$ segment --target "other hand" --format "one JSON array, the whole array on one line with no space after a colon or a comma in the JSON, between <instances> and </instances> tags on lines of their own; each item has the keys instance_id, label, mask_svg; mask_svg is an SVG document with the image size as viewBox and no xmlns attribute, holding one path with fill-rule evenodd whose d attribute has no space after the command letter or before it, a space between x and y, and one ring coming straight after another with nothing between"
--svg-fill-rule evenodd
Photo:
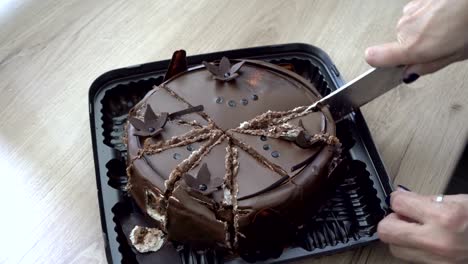
<instances>
[{"instance_id":1,"label":"other hand","mask_svg":"<svg viewBox=\"0 0 468 264\"><path fill-rule=\"evenodd\" d=\"M376 46L371 47L366 50L366 59L369 64L375 67L406 65L409 67L405 70L404 82L409 83L416 80L419 76L437 71L454 62L463 60L468 58L468 1L464 0L413 0L404 7L402 16L398 22L397 27L397 41Z\"/></svg>"},{"instance_id":2,"label":"other hand","mask_svg":"<svg viewBox=\"0 0 468 264\"><path fill-rule=\"evenodd\" d=\"M422 263L468 263L468 195L456 195L444 196L443 202L436 202L434 196L425 196L403 190L399 190L392 193L390 199L391 207L394 212L382 220L378 226L378 234L381 240L389 245L392 253L397 257L408 261Z\"/></svg>"}]
</instances>

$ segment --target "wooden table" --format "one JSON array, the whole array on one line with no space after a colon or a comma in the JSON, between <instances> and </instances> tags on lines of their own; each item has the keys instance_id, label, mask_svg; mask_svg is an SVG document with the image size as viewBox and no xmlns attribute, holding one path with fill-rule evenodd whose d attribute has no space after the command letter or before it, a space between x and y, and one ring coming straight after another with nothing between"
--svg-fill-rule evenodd
<instances>
[{"instance_id":1,"label":"wooden table","mask_svg":"<svg viewBox=\"0 0 468 264\"><path fill-rule=\"evenodd\" d=\"M347 80L369 69L363 58L365 48L370 45L395 39L394 27L406 1L401 0L347 1L192 1L40 0L5 0L0 2L0 161L2 185L0 200L2 212L0 219L0 263L106 263L100 225L88 115L88 88L95 78L108 70L135 64L169 58L174 50L184 48L191 54L263 45L296 42L311 43L327 51ZM408 86L398 88L366 106L363 111L378 148L394 181L426 194L434 194L442 191L466 140L468 128L468 112L467 63L460 63ZM324 258L304 260L299 263L401 263L390 255L385 245L377 244Z\"/></svg>"}]
</instances>

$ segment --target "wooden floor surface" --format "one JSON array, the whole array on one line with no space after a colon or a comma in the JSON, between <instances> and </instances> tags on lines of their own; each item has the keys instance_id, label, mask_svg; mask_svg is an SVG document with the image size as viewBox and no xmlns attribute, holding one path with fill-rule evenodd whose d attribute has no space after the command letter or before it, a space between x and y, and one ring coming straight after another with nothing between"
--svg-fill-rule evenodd
<instances>
[{"instance_id":1,"label":"wooden floor surface","mask_svg":"<svg viewBox=\"0 0 468 264\"><path fill-rule=\"evenodd\" d=\"M313 1L309 0L297 1L186 1L182 0L162 1L86 0L0 0L0 176L2 180L0 230L0 263L106 263L100 225L88 114L88 89L94 79L105 71L121 67L169 58L174 50L184 48L190 55L208 52L264 45L297 42L309 43L324 49L331 57L345 78L349 80L369 68L363 57L365 48L373 44L393 40L395 36L394 28L406 1L400 0L347 1L341 0ZM399 87L364 107L363 111L377 146L393 180L421 193L434 194L442 191L462 149L468 133L468 63L458 63L408 86ZM390 256L385 245L377 244L324 258L303 260L299 263L402 263Z\"/></svg>"}]
</instances>

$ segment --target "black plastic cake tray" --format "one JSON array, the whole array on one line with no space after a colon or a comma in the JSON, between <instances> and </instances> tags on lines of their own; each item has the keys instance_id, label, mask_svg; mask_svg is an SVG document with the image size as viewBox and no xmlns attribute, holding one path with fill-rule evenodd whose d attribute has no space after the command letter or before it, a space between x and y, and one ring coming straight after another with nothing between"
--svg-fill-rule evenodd
<instances>
[{"instance_id":1,"label":"black plastic cake tray","mask_svg":"<svg viewBox=\"0 0 468 264\"><path fill-rule=\"evenodd\" d=\"M141 213L125 190L127 179L125 170L127 153L122 138L128 111L151 89L162 81L170 60L164 60L113 70L102 75L94 81L89 90L89 102L90 120L101 221L108 263L208 263L245 263L241 258L225 260L222 255L209 251L192 251L189 247L181 245L166 247L161 251L149 254L141 254L135 251L127 240L129 225L138 222L138 217ZM298 235L296 243L290 248L285 249L279 258L262 261L262 263L271 263L286 262L295 259L328 254L367 244L378 239L376 232L377 223L389 212L384 199L392 190L388 176L371 137L370 133L361 113L356 111L337 123L337 134L343 144L346 158L349 162L348 171L318 215L311 219L303 232ZM325 52L313 46L305 44L287 44L234 50L191 56L187 58L190 66L199 64L203 61L213 61L225 56L231 59L245 58L262 60L288 67L314 84L322 95L326 95L343 84L339 71Z\"/></svg>"}]
</instances>

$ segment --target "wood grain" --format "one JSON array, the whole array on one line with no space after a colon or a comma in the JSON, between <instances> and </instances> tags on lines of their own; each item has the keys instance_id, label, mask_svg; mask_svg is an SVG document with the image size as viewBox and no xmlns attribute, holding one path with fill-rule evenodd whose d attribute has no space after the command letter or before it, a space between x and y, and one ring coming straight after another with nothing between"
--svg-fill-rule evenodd
<instances>
[{"instance_id":1,"label":"wood grain","mask_svg":"<svg viewBox=\"0 0 468 264\"><path fill-rule=\"evenodd\" d=\"M130 65L170 58L172 51L182 48L191 54L263 45L297 42L311 43L327 51L347 80L370 68L363 59L364 49L370 45L395 39L394 26L406 1L401 0L347 1L330 0L326 1L188 1L46 0L8 0L0 2L0 163L3 187L0 193L0 205L3 211L0 221L0 263L106 263L100 224L89 128L87 94L89 86L96 77L109 70ZM468 114L467 63L459 63L408 86L400 87L364 107L363 111L378 148L392 178L418 192L434 194L442 191L460 153L468 131ZM296 263L402 263L390 256L385 245L376 244L371 246L317 259L302 260Z\"/></svg>"}]
</instances>

